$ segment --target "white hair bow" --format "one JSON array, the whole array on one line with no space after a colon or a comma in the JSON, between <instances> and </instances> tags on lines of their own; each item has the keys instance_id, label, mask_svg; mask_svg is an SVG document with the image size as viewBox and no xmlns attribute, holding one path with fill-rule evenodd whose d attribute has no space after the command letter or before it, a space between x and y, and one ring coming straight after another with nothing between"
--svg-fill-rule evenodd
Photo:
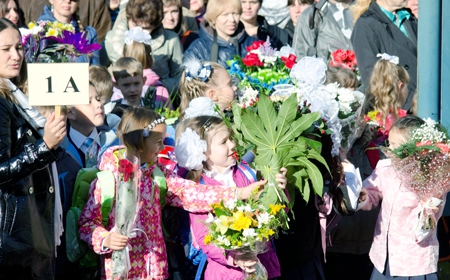
<instances>
[{"instance_id":1,"label":"white hair bow","mask_svg":"<svg viewBox=\"0 0 450 280\"><path fill-rule=\"evenodd\" d=\"M211 116L220 117L220 115L215 111L216 106L214 102L210 98L206 97L199 97L190 101L188 107L185 111L184 120L200 116Z\"/></svg>"},{"instance_id":2,"label":"white hair bow","mask_svg":"<svg viewBox=\"0 0 450 280\"><path fill-rule=\"evenodd\" d=\"M135 27L125 31L124 36L124 43L128 45L130 45L135 41L137 42L146 44L151 46L152 44L152 38L148 31L143 30L142 27Z\"/></svg>"},{"instance_id":3,"label":"white hair bow","mask_svg":"<svg viewBox=\"0 0 450 280\"><path fill-rule=\"evenodd\" d=\"M380 57L380 58L388 61L397 65L399 64L399 58L397 56L391 55L385 53L381 54L380 53L376 55L378 56L376 57Z\"/></svg>"},{"instance_id":4,"label":"white hair bow","mask_svg":"<svg viewBox=\"0 0 450 280\"><path fill-rule=\"evenodd\" d=\"M207 150L207 142L201 139L197 132L188 127L180 136L177 144L175 148L175 154L178 161L178 165L189 170L201 170L203 167L203 161L206 161L206 155L204 154Z\"/></svg>"}]
</instances>

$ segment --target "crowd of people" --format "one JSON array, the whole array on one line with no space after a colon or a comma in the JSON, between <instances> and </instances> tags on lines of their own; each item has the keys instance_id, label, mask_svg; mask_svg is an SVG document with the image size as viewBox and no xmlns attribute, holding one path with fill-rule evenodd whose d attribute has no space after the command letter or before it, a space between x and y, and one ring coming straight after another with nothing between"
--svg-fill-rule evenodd
<instances>
[{"instance_id":1,"label":"crowd of people","mask_svg":"<svg viewBox=\"0 0 450 280\"><path fill-rule=\"evenodd\" d=\"M238 163L232 155L236 145L231 131L214 107L227 114L231 103L236 99L236 81L229 73L228 61L237 55L244 58L253 42L268 40L273 48L292 46L296 53L297 61L307 56L315 56L327 62L332 51L353 50L356 56L360 79L350 70L340 67L328 67L325 84L338 83L341 87L363 92L365 96L362 113L379 112L386 132L375 140L367 127L349 150L333 156L331 135L321 136L322 155L327 165L316 163L323 176L325 187L334 197L334 212L325 214L328 224L326 233L321 226L321 198L311 192L308 202L298 193L292 194L298 199L289 212L289 229L281 230L278 238L268 243L268 251L258 256L268 273L268 279L330 280L337 279L403 279L425 280L436 279L439 245L435 233L420 243L407 236L414 234L410 224L421 205L395 176L390 160L375 148L387 145L394 149L406 141L425 122L415 115L417 76L418 0L207 0L0 0L0 121L0 279L201 279L244 279L246 274L254 271L255 259L244 255L234 254L203 242L207 229L204 222L212 204L237 198L247 199L268 181L256 179L251 168L252 154L245 154L243 163ZM21 32L32 21L54 21L72 25L75 32L85 32L88 43L101 43L101 50L77 57L77 62L89 62L89 105L62 106L62 115L55 117L54 107L31 107L28 103L27 71ZM79 236L101 259L95 267L85 267L68 259L66 243L66 216L72 205L78 170L91 167L117 174L123 159L131 161L138 157L140 204L135 224L136 236L126 236L117 232L115 208L102 214L105 189L100 178L91 184L86 204L79 218ZM115 252L127 250L127 273L121 276L114 268ZM172 159L167 166L158 163L165 146L173 146L178 160ZM200 267L188 251L196 249L207 257L206 268ZM170 126L162 115L165 110L180 111L179 119ZM289 174L284 167L275 178L283 190L289 183ZM348 201L347 190L362 188L355 204ZM192 133L198 137L191 145L176 144L192 140ZM434 214L437 220L442 215L443 205Z\"/></svg>"}]
</instances>

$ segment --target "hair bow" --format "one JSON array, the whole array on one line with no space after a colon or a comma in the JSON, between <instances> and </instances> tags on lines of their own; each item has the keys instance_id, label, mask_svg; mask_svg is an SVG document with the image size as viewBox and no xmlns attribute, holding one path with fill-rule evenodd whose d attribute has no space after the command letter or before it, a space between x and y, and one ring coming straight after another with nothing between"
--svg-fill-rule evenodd
<instances>
[{"instance_id":1,"label":"hair bow","mask_svg":"<svg viewBox=\"0 0 450 280\"><path fill-rule=\"evenodd\" d=\"M135 41L137 42L146 44L151 46L152 44L152 38L148 31L143 30L142 27L135 27L125 31L124 36L124 43L128 45L130 45Z\"/></svg>"},{"instance_id":2,"label":"hair bow","mask_svg":"<svg viewBox=\"0 0 450 280\"><path fill-rule=\"evenodd\" d=\"M378 56L376 57L380 57L380 58L388 61L397 65L399 64L399 58L397 56L391 55L385 53L381 54L380 53L376 55Z\"/></svg>"}]
</instances>

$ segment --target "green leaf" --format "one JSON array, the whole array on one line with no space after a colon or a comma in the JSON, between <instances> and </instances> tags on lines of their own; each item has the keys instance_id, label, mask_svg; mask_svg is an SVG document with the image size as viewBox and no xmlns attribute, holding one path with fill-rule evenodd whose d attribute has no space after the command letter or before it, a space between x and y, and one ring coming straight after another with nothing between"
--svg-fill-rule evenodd
<instances>
[{"instance_id":1,"label":"green leaf","mask_svg":"<svg viewBox=\"0 0 450 280\"><path fill-rule=\"evenodd\" d=\"M318 112L317 112L309 114L303 115L301 117L290 124L290 128L280 139L277 144L279 145L283 143L285 143L295 138L300 136L302 132L308 128L319 118L320 118L320 113Z\"/></svg>"},{"instance_id":2,"label":"green leaf","mask_svg":"<svg viewBox=\"0 0 450 280\"><path fill-rule=\"evenodd\" d=\"M280 131L281 135L285 134L290 125L287 125L293 121L294 121L295 117L296 117L297 105L297 98L296 94L292 94L288 99L284 101L280 107L277 118L278 131Z\"/></svg>"},{"instance_id":3,"label":"green leaf","mask_svg":"<svg viewBox=\"0 0 450 280\"><path fill-rule=\"evenodd\" d=\"M321 173L317 167L312 163L308 160L304 158L298 158L299 161L306 167L309 178L311 180L312 186L316 194L320 195L321 196L322 195L323 185L323 178Z\"/></svg>"},{"instance_id":4,"label":"green leaf","mask_svg":"<svg viewBox=\"0 0 450 280\"><path fill-rule=\"evenodd\" d=\"M329 173L330 171L325 159L315 150L309 150L308 153L307 158L310 159L314 159L318 161L324 165L327 169Z\"/></svg>"},{"instance_id":5,"label":"green leaf","mask_svg":"<svg viewBox=\"0 0 450 280\"><path fill-rule=\"evenodd\" d=\"M306 203L308 203L310 195L310 188L308 179L305 179L304 182L304 186L302 194L303 198L304 199Z\"/></svg>"},{"instance_id":6,"label":"green leaf","mask_svg":"<svg viewBox=\"0 0 450 280\"><path fill-rule=\"evenodd\" d=\"M276 140L275 142L276 136L276 124L275 120L277 119L277 115L274 108L272 103L269 98L265 95L260 95L258 102L258 115L261 119L264 124L265 129L266 127L267 137L269 140L270 145L273 149L273 150L277 147L275 146Z\"/></svg>"}]
</instances>

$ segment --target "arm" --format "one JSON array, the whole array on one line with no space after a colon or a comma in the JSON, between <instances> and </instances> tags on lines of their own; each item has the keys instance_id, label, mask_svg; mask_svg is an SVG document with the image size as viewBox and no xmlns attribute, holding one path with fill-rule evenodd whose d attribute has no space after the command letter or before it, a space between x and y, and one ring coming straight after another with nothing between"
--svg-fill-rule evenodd
<instances>
[{"instance_id":1,"label":"arm","mask_svg":"<svg viewBox=\"0 0 450 280\"><path fill-rule=\"evenodd\" d=\"M111 18L109 12L109 10L106 4L106 1L94 1L96 2L94 3L98 5L98 7L94 7L95 9L94 17L91 20L89 25L91 25L97 31L98 37L98 42L103 42L107 33L111 28L111 23L112 25Z\"/></svg>"},{"instance_id":2,"label":"arm","mask_svg":"<svg viewBox=\"0 0 450 280\"><path fill-rule=\"evenodd\" d=\"M89 44L98 43L98 39L96 30L92 27L87 25L86 30L88 32ZM98 50L96 51L94 51L89 58L89 64L92 65L100 65L100 51Z\"/></svg>"},{"instance_id":3,"label":"arm","mask_svg":"<svg viewBox=\"0 0 450 280\"><path fill-rule=\"evenodd\" d=\"M360 199L359 197L360 202L358 206L358 210L364 210L368 211L374 209L379 204L383 197L382 192L380 188L382 183L381 180L383 177L382 171L383 167L379 168L377 167L369 177L364 180L362 189L360 195Z\"/></svg>"}]
</instances>

